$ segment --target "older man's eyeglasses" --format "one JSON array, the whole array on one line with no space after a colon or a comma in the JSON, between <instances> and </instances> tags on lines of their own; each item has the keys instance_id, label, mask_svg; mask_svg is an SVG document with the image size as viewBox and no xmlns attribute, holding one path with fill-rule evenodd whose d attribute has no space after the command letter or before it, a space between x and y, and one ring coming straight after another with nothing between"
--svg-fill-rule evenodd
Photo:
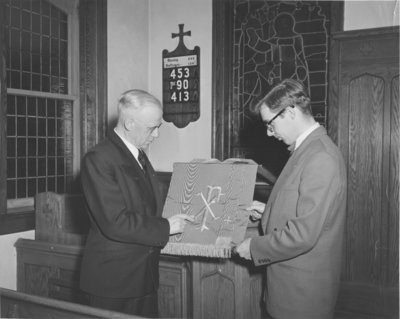
<instances>
[{"instance_id":1,"label":"older man's eyeglasses","mask_svg":"<svg viewBox=\"0 0 400 319\"><path fill-rule=\"evenodd\" d=\"M132 119L134 122L139 124L146 128L146 129L150 134L157 129L159 129L161 127L162 123L159 124L155 126L150 126L152 127L147 126L144 122L132 118Z\"/></svg>"},{"instance_id":2,"label":"older man's eyeglasses","mask_svg":"<svg viewBox=\"0 0 400 319\"><path fill-rule=\"evenodd\" d=\"M274 129L272 125L273 121L286 111L287 108L290 107L294 108L294 105L290 105L288 106L287 106L277 113L272 119L265 123L266 128L268 132L273 133L274 133Z\"/></svg>"},{"instance_id":3,"label":"older man's eyeglasses","mask_svg":"<svg viewBox=\"0 0 400 319\"><path fill-rule=\"evenodd\" d=\"M151 131L151 133L157 129L159 129L161 127L162 123L158 124L160 125L149 127L145 127L147 128L150 133Z\"/></svg>"}]
</instances>

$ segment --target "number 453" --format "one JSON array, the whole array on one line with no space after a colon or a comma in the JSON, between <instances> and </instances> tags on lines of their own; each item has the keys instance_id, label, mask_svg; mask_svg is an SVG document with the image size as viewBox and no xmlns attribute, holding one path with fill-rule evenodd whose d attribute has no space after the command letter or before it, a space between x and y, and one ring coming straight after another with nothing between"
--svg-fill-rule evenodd
<instances>
[{"instance_id":1,"label":"number 453","mask_svg":"<svg viewBox=\"0 0 400 319\"><path fill-rule=\"evenodd\" d=\"M190 74L189 70L190 69L186 67L184 68L177 68L172 69L170 74L170 78L174 79L176 78L180 79L184 77L184 78L188 78Z\"/></svg>"}]
</instances>

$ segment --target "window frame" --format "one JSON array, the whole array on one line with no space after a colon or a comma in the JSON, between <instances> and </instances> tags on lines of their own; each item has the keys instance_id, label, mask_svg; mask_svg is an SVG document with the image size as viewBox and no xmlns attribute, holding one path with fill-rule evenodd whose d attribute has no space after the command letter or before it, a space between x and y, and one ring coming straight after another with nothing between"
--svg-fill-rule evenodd
<instances>
[{"instance_id":1,"label":"window frame","mask_svg":"<svg viewBox=\"0 0 400 319\"><path fill-rule=\"evenodd\" d=\"M81 157L88 149L99 142L105 136L107 119L107 30L107 0L47 0L68 14L69 29L68 40L71 45L68 46L69 56L68 70L70 75L68 82L68 94L51 94L53 98L72 98L74 111L74 141L74 157L73 161L74 177L79 178L79 169ZM25 231L35 229L35 211L32 205L11 208L7 208L7 186L6 153L0 151L0 235ZM6 82L6 64L5 55L6 45L4 41L4 17L0 17L0 24L0 150L6 150L7 141L6 126L6 112L7 94L26 93L30 91L7 89ZM0 12L5 12L5 3L0 0Z\"/></svg>"}]
</instances>

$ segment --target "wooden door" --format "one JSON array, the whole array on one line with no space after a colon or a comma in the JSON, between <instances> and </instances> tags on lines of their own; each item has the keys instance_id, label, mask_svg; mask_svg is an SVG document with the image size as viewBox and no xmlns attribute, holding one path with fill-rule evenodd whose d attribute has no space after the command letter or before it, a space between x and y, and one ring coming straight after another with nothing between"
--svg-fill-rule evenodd
<instances>
[{"instance_id":1,"label":"wooden door","mask_svg":"<svg viewBox=\"0 0 400 319\"><path fill-rule=\"evenodd\" d=\"M348 179L347 218L345 234L345 252L342 270L342 284L338 302L338 310L342 312L364 314L379 318L393 318L398 315L398 295L399 189L399 37L398 28L384 28L352 32L343 32L334 35L331 50L330 101L329 110L329 133L338 144L344 156L347 167Z\"/></svg>"}]
</instances>

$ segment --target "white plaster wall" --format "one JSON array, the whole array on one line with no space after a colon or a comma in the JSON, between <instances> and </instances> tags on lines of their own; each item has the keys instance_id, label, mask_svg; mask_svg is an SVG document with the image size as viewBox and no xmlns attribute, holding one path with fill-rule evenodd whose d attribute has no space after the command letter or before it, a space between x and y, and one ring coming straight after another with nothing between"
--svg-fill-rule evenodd
<instances>
[{"instance_id":1,"label":"white plaster wall","mask_svg":"<svg viewBox=\"0 0 400 319\"><path fill-rule=\"evenodd\" d=\"M191 36L184 36L184 43L188 49L192 49L196 46L200 46L200 117L196 122L192 122L184 128L178 129L171 123L164 123L160 129L160 136L150 147L149 155L153 166L160 171L172 171L173 162L189 161L195 158L209 158L211 154L211 148L212 98L211 94L212 60L212 0L150 0L149 17L150 24L149 33L149 90L162 100L162 50L173 51L178 44L179 38L171 39L171 34L179 32L178 24L184 24L184 31L191 31Z\"/></svg>"},{"instance_id":2,"label":"white plaster wall","mask_svg":"<svg viewBox=\"0 0 400 319\"><path fill-rule=\"evenodd\" d=\"M117 115L117 101L119 97L124 91L134 88L148 90L148 66L149 62L148 45L149 40L148 29L149 22L148 13L148 8L149 2L144 0L108 0L107 4L108 16L107 24L108 58L108 116L110 129L114 127L115 122Z\"/></svg>"},{"instance_id":3,"label":"white plaster wall","mask_svg":"<svg viewBox=\"0 0 400 319\"><path fill-rule=\"evenodd\" d=\"M346 0L344 6L344 30L346 31L350 30L374 28L399 25L399 0L366 0L362 1L356 0Z\"/></svg>"},{"instance_id":4,"label":"white plaster wall","mask_svg":"<svg viewBox=\"0 0 400 319\"><path fill-rule=\"evenodd\" d=\"M35 233L33 230L31 231L0 236L0 251L1 255L0 262L0 287L15 290L17 284L16 279L17 273L16 275L17 269L16 250L14 246L15 242L20 238L34 239Z\"/></svg>"}]
</instances>

